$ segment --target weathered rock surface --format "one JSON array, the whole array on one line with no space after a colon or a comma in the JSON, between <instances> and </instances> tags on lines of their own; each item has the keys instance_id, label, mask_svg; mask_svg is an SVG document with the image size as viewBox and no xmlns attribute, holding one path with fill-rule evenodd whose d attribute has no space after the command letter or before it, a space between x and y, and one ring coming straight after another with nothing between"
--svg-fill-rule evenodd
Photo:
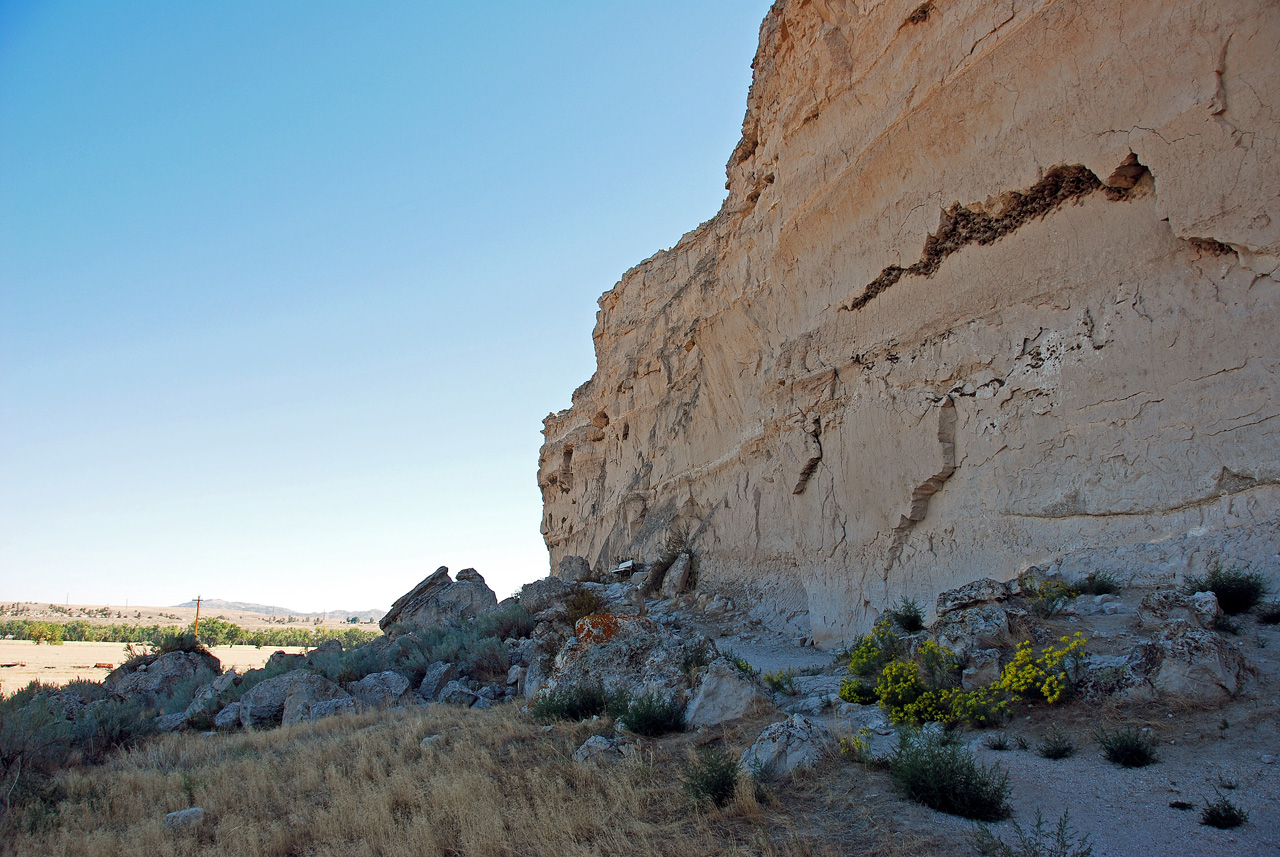
<instances>
[{"instance_id":1,"label":"weathered rock surface","mask_svg":"<svg viewBox=\"0 0 1280 857\"><path fill-rule=\"evenodd\" d=\"M424 626L455 624L461 620L472 618L497 606L497 597L474 569L463 569L456 581L450 578L447 567L442 566L395 602L378 624L384 631L396 623Z\"/></svg>"},{"instance_id":2,"label":"weathered rock surface","mask_svg":"<svg viewBox=\"0 0 1280 857\"><path fill-rule=\"evenodd\" d=\"M836 742L828 729L819 722L796 713L786 720L767 726L750 749L744 752L739 764L741 769L749 775L757 772L766 777L782 777L793 773L799 769L814 766L823 758L835 752Z\"/></svg>"},{"instance_id":3,"label":"weathered rock surface","mask_svg":"<svg viewBox=\"0 0 1280 857\"><path fill-rule=\"evenodd\" d=\"M686 724L691 727L714 726L773 708L767 696L735 666L726 659L720 658L711 663L702 674L696 690L686 709L685 716Z\"/></svg>"},{"instance_id":4,"label":"weathered rock surface","mask_svg":"<svg viewBox=\"0 0 1280 857\"><path fill-rule=\"evenodd\" d=\"M179 684L195 677L202 669L216 676L221 671L219 659L210 654L191 652L170 652L139 664L123 665L107 675L103 682L105 687L122 696L135 698L151 705L170 695Z\"/></svg>"},{"instance_id":5,"label":"weathered rock surface","mask_svg":"<svg viewBox=\"0 0 1280 857\"><path fill-rule=\"evenodd\" d=\"M402 703L409 694L410 684L408 679L393 671L384 671L368 675L349 686L348 691L353 697L366 706L382 708L394 707Z\"/></svg>"},{"instance_id":6,"label":"weathered rock surface","mask_svg":"<svg viewBox=\"0 0 1280 857\"><path fill-rule=\"evenodd\" d=\"M648 618L606 614L583 618L576 623L575 637L569 639L555 657L553 672L546 686L553 687L602 683L608 690L625 690L633 696L654 693L666 699L686 701L691 681L684 667L684 655L688 647L709 644L706 640L686 638Z\"/></svg>"},{"instance_id":7,"label":"weathered rock surface","mask_svg":"<svg viewBox=\"0 0 1280 857\"><path fill-rule=\"evenodd\" d=\"M1214 557L1275 573L1280 542L1280 337L1280 175L1277 171L1280 19L1266 0L994 4L969 0L933 5L910 21L902 4L827 2L776 3L763 24L741 141L728 161L728 199L714 218L630 271L601 298L595 333L597 372L573 394L572 407L546 418L539 474L552 567L570 555L607 569L616 557L656 558L669 531L685 529L700 564L699 590L725 594L827 647L848 641L902 595L932 606L936 593L982 577L1009 581L1032 564L1071 580L1097 569L1143 585L1172 582Z\"/></svg>"},{"instance_id":8,"label":"weathered rock surface","mask_svg":"<svg viewBox=\"0 0 1280 857\"><path fill-rule=\"evenodd\" d=\"M293 723L312 719L311 710L314 705L328 700L349 698L349 694L327 678L307 671L298 670L264 680L245 693L238 702L240 724L245 727L262 727Z\"/></svg>"},{"instance_id":9,"label":"weathered rock surface","mask_svg":"<svg viewBox=\"0 0 1280 857\"><path fill-rule=\"evenodd\" d=\"M1155 651L1158 667L1151 677L1151 684L1159 693L1203 702L1217 702L1236 694L1246 678L1244 658L1217 633L1193 626L1190 622L1175 619L1152 647Z\"/></svg>"}]
</instances>

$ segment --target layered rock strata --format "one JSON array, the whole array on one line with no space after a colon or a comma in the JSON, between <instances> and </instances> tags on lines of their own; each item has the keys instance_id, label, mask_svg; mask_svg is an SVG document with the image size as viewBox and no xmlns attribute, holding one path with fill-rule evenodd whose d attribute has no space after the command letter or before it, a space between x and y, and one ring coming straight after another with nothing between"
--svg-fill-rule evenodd
<instances>
[{"instance_id":1,"label":"layered rock strata","mask_svg":"<svg viewBox=\"0 0 1280 857\"><path fill-rule=\"evenodd\" d=\"M628 272L598 303L595 375L574 393L572 407L546 418L539 474L552 567L580 556L599 573L621 558L652 559L672 532L687 533L700 589L746 600L759 616L833 647L866 629L885 605L905 595L931 606L938 592L977 578L1012 579L1031 565L1069 575L1100 568L1139 582L1168 581L1219 558L1276 574L1280 541L1280 443L1276 371L1280 356L1280 132L1280 10L1265 0L1105 0L1097 3L781 0L763 22L742 138L728 163L728 198L716 217Z\"/></svg>"}]
</instances>

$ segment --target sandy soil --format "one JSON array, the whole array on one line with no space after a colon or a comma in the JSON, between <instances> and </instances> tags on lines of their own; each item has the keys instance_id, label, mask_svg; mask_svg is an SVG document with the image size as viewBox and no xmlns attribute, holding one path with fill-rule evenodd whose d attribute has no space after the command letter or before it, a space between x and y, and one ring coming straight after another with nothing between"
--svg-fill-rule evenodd
<instances>
[{"instance_id":1,"label":"sandy soil","mask_svg":"<svg viewBox=\"0 0 1280 857\"><path fill-rule=\"evenodd\" d=\"M96 625L127 624L188 626L195 618L196 608L105 605L57 605L45 603L0 601L0 618L63 622L82 619ZM213 610L204 606L201 610L202 619L212 616L226 620L246 629L253 630L286 627L344 629L354 627L376 631L376 623L347 624L344 615L337 611L318 622L311 618L232 610Z\"/></svg>"},{"instance_id":2,"label":"sandy soil","mask_svg":"<svg viewBox=\"0 0 1280 857\"><path fill-rule=\"evenodd\" d=\"M1011 842L1013 821L1030 829L1039 810L1051 828L1066 809L1076 830L1090 835L1094 857L1143 857L1166 854L1181 857L1280 857L1280 626L1263 626L1250 617L1240 617L1240 634L1225 638L1242 653L1253 675L1241 694L1219 706L1193 706L1173 700L1122 705L1076 703L1060 707L1033 707L1003 730L1012 738L1022 737L1029 749L994 751L982 745L987 732L966 730L964 738L982 764L998 764L1009 772L1014 818L991 828ZM883 771L863 771L851 791L857 799L839 810L842 800L827 800L819 828L865 811L879 816L895 830L920 837L940 836L960 853L974 853L964 844L976 825L902 800ZM701 630L714 636L718 647L734 651L763 673L790 667L799 671L825 667L828 674L843 674L845 665L831 653L798 646L790 639L758 628L730 635L716 634L719 628L708 622ZM1130 589L1119 595L1126 612L1113 616L1061 616L1044 622L1055 637L1081 630L1089 640L1088 652L1119 655L1153 634L1135 629L1133 610L1148 590ZM1146 768L1124 769L1104 760L1094 737L1099 729L1129 726L1148 728L1160 739L1159 762ZM1230 831L1200 825L1201 808L1220 794L1249 813L1249 823ZM1078 748L1073 757L1053 762L1036 754L1035 747L1053 727L1067 734ZM828 713L824 721L839 737L853 730L837 716ZM874 745L876 753L888 753L893 739L881 737ZM1170 806L1171 801L1191 802L1193 809L1180 810Z\"/></svg>"},{"instance_id":3,"label":"sandy soil","mask_svg":"<svg viewBox=\"0 0 1280 857\"><path fill-rule=\"evenodd\" d=\"M38 645L30 641L14 640L0 640L0 696L6 696L24 687L31 681L37 679L43 683L61 685L77 678L100 681L127 657L125 645L121 643L67 642L60 645ZM282 647L220 646L210 649L226 668L234 668L239 672L263 666L270 656ZM284 651L293 653L309 651L300 647L283 647Z\"/></svg>"}]
</instances>

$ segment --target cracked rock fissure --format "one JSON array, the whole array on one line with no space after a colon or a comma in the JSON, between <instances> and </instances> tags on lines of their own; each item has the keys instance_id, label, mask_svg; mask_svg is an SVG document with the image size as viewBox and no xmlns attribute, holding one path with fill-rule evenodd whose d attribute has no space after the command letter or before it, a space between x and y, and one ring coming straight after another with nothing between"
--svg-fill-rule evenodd
<instances>
[{"instance_id":1,"label":"cracked rock fissure","mask_svg":"<svg viewBox=\"0 0 1280 857\"><path fill-rule=\"evenodd\" d=\"M1003 211L998 214L954 204L943 213L942 222L937 232L927 236L921 259L909 267L889 265L849 304L839 309L855 312L907 275L929 277L936 271L947 256L970 244L990 244L1014 231L1028 221L1045 215L1068 201L1080 198L1102 188L1103 184L1093 172L1081 165L1064 165L1053 168L1036 184L1024 192L1011 192L1005 196ZM1108 198L1123 199L1125 195L1123 190L1109 189Z\"/></svg>"}]
</instances>

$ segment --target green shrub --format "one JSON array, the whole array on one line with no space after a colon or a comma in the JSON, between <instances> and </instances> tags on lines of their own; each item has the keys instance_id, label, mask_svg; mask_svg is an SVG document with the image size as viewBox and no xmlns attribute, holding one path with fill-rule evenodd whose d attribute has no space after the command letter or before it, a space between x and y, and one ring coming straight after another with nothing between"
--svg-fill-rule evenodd
<instances>
[{"instance_id":1,"label":"green shrub","mask_svg":"<svg viewBox=\"0 0 1280 857\"><path fill-rule=\"evenodd\" d=\"M892 622L887 615L877 620L871 632L859 639L850 654L849 671L864 678L879 674L888 663L904 652L904 646L900 637L894 629Z\"/></svg>"},{"instance_id":2,"label":"green shrub","mask_svg":"<svg viewBox=\"0 0 1280 857\"><path fill-rule=\"evenodd\" d=\"M739 776L738 766L733 757L724 749L707 745L699 749L696 758L685 764L683 779L686 791L695 804L704 805L709 802L721 808L732 800L736 792Z\"/></svg>"},{"instance_id":3,"label":"green shrub","mask_svg":"<svg viewBox=\"0 0 1280 857\"><path fill-rule=\"evenodd\" d=\"M908 634L914 634L924 629L924 616L920 606L915 600L903 596L897 605L887 610L885 615L895 624Z\"/></svg>"},{"instance_id":4,"label":"green shrub","mask_svg":"<svg viewBox=\"0 0 1280 857\"><path fill-rule=\"evenodd\" d=\"M517 602L482 615L475 620L474 627L478 634L503 640L527 638L534 630L536 622L526 609Z\"/></svg>"},{"instance_id":5,"label":"green shrub","mask_svg":"<svg viewBox=\"0 0 1280 857\"><path fill-rule=\"evenodd\" d=\"M1216 800L1210 802L1203 808L1200 823L1209 826L1221 829L1230 829L1248 822L1249 814L1244 810L1233 803L1219 792Z\"/></svg>"},{"instance_id":6,"label":"green shrub","mask_svg":"<svg viewBox=\"0 0 1280 857\"><path fill-rule=\"evenodd\" d=\"M1088 573L1082 588L1082 593L1091 595L1112 594L1118 592L1122 588L1118 580L1108 572L1101 572L1096 571Z\"/></svg>"},{"instance_id":7,"label":"green shrub","mask_svg":"<svg viewBox=\"0 0 1280 857\"><path fill-rule=\"evenodd\" d=\"M599 682L555 688L538 696L530 706L530 712L537 719L543 721L561 720L580 721L596 715L608 715L619 717L625 715L630 700L625 691L609 691Z\"/></svg>"},{"instance_id":8,"label":"green shrub","mask_svg":"<svg viewBox=\"0 0 1280 857\"><path fill-rule=\"evenodd\" d=\"M987 825L980 825L975 833L971 835L970 842L976 851L985 857L1091 857L1093 850L1088 834L1081 836L1070 825L1068 812L1064 812L1054 829L1046 829L1042 813L1037 809L1035 824L1029 830L1022 828L1016 821L1012 823L1013 841L1007 843L993 833Z\"/></svg>"},{"instance_id":9,"label":"green shrub","mask_svg":"<svg viewBox=\"0 0 1280 857\"><path fill-rule=\"evenodd\" d=\"M668 733L682 731L684 726L683 706L672 700L651 692L630 700L625 711L620 718L627 729L636 734L646 737L659 737Z\"/></svg>"},{"instance_id":10,"label":"green shrub","mask_svg":"<svg viewBox=\"0 0 1280 857\"><path fill-rule=\"evenodd\" d=\"M875 704L878 700L874 688L862 680L847 676L840 684L839 693L840 698L846 702L862 705Z\"/></svg>"},{"instance_id":11,"label":"green shrub","mask_svg":"<svg viewBox=\"0 0 1280 857\"><path fill-rule=\"evenodd\" d=\"M591 590L583 588L567 599L565 603L568 613L568 619L571 624L576 624L578 620L590 615L596 615L603 609L604 602L600 595Z\"/></svg>"},{"instance_id":12,"label":"green shrub","mask_svg":"<svg viewBox=\"0 0 1280 857\"><path fill-rule=\"evenodd\" d=\"M769 690L792 696L798 695L799 691L796 681L797 672L792 667L772 673L766 673L761 676L762 681Z\"/></svg>"},{"instance_id":13,"label":"green shrub","mask_svg":"<svg viewBox=\"0 0 1280 857\"><path fill-rule=\"evenodd\" d=\"M702 640L698 644L684 647L682 651L682 669L688 676L692 677L701 669L707 666L710 662L714 653L714 648L708 640Z\"/></svg>"},{"instance_id":14,"label":"green shrub","mask_svg":"<svg viewBox=\"0 0 1280 857\"><path fill-rule=\"evenodd\" d=\"M910 734L904 731L900 733L898 747L888 759L891 776L895 784L908 798L938 811L980 821L996 821L1007 817L1012 812L1007 800L1010 789L1008 774L997 765L985 766L978 764L970 751L961 746L944 741L939 734Z\"/></svg>"},{"instance_id":15,"label":"green shrub","mask_svg":"<svg viewBox=\"0 0 1280 857\"><path fill-rule=\"evenodd\" d=\"M1060 612L1067 602L1081 594L1079 589L1063 581L1050 579L1041 582L1031 577L1021 582L1022 594L1026 597L1033 612L1040 618L1049 618Z\"/></svg>"},{"instance_id":16,"label":"green shrub","mask_svg":"<svg viewBox=\"0 0 1280 857\"><path fill-rule=\"evenodd\" d=\"M1128 727L1111 732L1102 729L1094 736L1102 748L1105 759L1123 767L1142 767L1158 762L1157 748L1159 740L1152 736L1146 736L1135 727Z\"/></svg>"},{"instance_id":17,"label":"green shrub","mask_svg":"<svg viewBox=\"0 0 1280 857\"><path fill-rule=\"evenodd\" d=\"M1227 615L1234 615L1246 612L1260 602L1267 592L1266 581L1259 572L1247 572L1235 567L1224 570L1219 562L1210 567L1207 575L1203 577L1190 577L1185 581L1184 590L1189 594L1204 591L1212 591L1217 598L1219 606Z\"/></svg>"},{"instance_id":18,"label":"green shrub","mask_svg":"<svg viewBox=\"0 0 1280 857\"><path fill-rule=\"evenodd\" d=\"M1003 732L989 734L983 738L982 743L986 748L996 751L1008 751L1011 746L1010 738L1007 733Z\"/></svg>"},{"instance_id":19,"label":"green shrub","mask_svg":"<svg viewBox=\"0 0 1280 857\"><path fill-rule=\"evenodd\" d=\"M490 681L506 677L510 668L510 660L505 646L495 637L487 637L476 641L467 648L460 665L463 671L474 678L484 681Z\"/></svg>"},{"instance_id":20,"label":"green shrub","mask_svg":"<svg viewBox=\"0 0 1280 857\"><path fill-rule=\"evenodd\" d=\"M1263 603L1259 608L1257 614L1257 619L1260 624L1271 625L1280 624L1280 602L1274 601Z\"/></svg>"},{"instance_id":21,"label":"green shrub","mask_svg":"<svg viewBox=\"0 0 1280 857\"><path fill-rule=\"evenodd\" d=\"M209 667L200 667L195 674L179 682L167 696L159 701L159 710L162 715L174 714L185 710L194 698L195 692L205 685L213 681L216 675Z\"/></svg>"},{"instance_id":22,"label":"green shrub","mask_svg":"<svg viewBox=\"0 0 1280 857\"><path fill-rule=\"evenodd\" d=\"M1036 750L1037 754L1044 758L1052 760L1061 760L1074 755L1076 748L1075 743L1054 725L1037 745Z\"/></svg>"}]
</instances>

